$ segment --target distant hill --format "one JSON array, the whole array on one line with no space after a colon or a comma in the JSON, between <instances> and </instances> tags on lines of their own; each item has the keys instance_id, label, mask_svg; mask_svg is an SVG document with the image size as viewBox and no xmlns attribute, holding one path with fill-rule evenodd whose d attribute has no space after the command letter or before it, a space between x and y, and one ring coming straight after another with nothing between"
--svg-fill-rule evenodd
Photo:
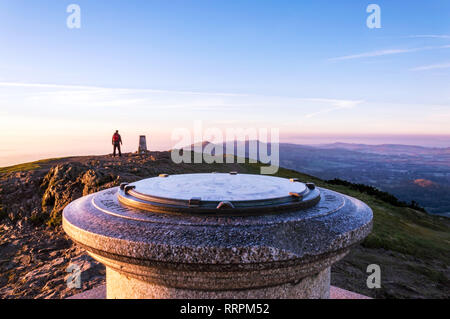
<instances>
[{"instance_id":1,"label":"distant hill","mask_svg":"<svg viewBox=\"0 0 450 319\"><path fill-rule=\"evenodd\" d=\"M416 201L430 213L446 215L450 217L450 148L429 148L417 146L401 145L369 145L337 143L325 145L315 145L313 150L300 146L280 144L281 165L290 168L299 169L326 179L338 178L374 186L393 194L403 201Z\"/></svg>"},{"instance_id":2,"label":"distant hill","mask_svg":"<svg viewBox=\"0 0 450 319\"><path fill-rule=\"evenodd\" d=\"M0 298L63 298L81 291L66 288L64 280L66 275L65 268L70 261L82 264L83 291L104 282L104 267L86 255L67 238L60 227L62 209L73 200L87 194L118 185L122 182L130 182L164 173L221 172L234 171L259 174L260 164L173 164L169 152L151 152L147 155L127 154L121 158L113 158L109 156L91 156L44 160L0 169L0 276ZM448 268L450 261L450 219L434 216L406 207L400 207L383 200L383 196L377 196L350 186L328 183L318 178L291 170L282 168L277 175L288 178L296 177L303 181L311 181L322 187L329 188L359 198L368 204L374 211L374 226L372 234L362 243L354 247L351 253L332 268L332 284L353 291L379 298L450 298L450 282ZM366 266L375 263L381 266L382 272L382 289L371 290L366 287Z\"/></svg>"}]
</instances>

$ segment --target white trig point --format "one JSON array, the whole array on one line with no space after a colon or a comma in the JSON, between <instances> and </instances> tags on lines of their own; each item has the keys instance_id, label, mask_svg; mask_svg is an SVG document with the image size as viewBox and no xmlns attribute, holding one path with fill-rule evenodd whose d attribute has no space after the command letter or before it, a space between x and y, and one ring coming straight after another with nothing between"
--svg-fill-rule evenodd
<instances>
[{"instance_id":1,"label":"white trig point","mask_svg":"<svg viewBox=\"0 0 450 319\"><path fill-rule=\"evenodd\" d=\"M139 144L138 153L146 153L148 151L147 148L146 137L145 135L141 135L139 138Z\"/></svg>"}]
</instances>

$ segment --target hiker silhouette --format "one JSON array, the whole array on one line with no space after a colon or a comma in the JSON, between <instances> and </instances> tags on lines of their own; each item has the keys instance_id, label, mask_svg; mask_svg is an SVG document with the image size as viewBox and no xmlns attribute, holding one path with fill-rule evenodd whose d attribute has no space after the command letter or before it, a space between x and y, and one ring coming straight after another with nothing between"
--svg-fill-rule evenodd
<instances>
[{"instance_id":1,"label":"hiker silhouette","mask_svg":"<svg viewBox=\"0 0 450 319\"><path fill-rule=\"evenodd\" d=\"M113 151L113 155L115 158L116 154L116 148L118 151L119 157L121 157L121 148L122 140L118 130L116 130L116 131L113 135L112 139Z\"/></svg>"}]
</instances>

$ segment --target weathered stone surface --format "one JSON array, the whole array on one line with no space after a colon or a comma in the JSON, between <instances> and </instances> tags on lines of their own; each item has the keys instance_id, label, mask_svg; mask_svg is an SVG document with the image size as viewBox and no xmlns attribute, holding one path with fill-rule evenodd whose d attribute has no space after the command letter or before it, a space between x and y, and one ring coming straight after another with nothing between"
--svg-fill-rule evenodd
<instances>
[{"instance_id":1,"label":"weathered stone surface","mask_svg":"<svg viewBox=\"0 0 450 319\"><path fill-rule=\"evenodd\" d=\"M372 225L372 212L365 204L355 199L324 189L319 189L323 196L317 206L297 211L257 216L205 216L161 214L125 207L117 201L118 187L87 196L72 203L64 211L63 227L70 237L87 249L92 256L110 269L134 280L129 285L139 282L176 289L205 291L218 290L255 290L293 283L324 271L347 253L350 247L368 235Z\"/></svg>"},{"instance_id":2,"label":"weathered stone surface","mask_svg":"<svg viewBox=\"0 0 450 319\"><path fill-rule=\"evenodd\" d=\"M141 135L139 138L139 144L138 153L146 153L148 151L147 148L146 136L145 135Z\"/></svg>"},{"instance_id":3,"label":"weathered stone surface","mask_svg":"<svg viewBox=\"0 0 450 319\"><path fill-rule=\"evenodd\" d=\"M295 282L290 282L279 285L253 289L233 290L213 290L183 289L153 284L130 277L125 274L107 268L107 290L106 295L108 299L214 299L272 299L276 298L285 299L328 299L330 296L330 269L326 268L318 273L311 276L305 277Z\"/></svg>"},{"instance_id":4,"label":"weathered stone surface","mask_svg":"<svg viewBox=\"0 0 450 319\"><path fill-rule=\"evenodd\" d=\"M346 290L334 286L330 286L330 299L370 299L372 298L359 294ZM66 299L106 299L106 285L100 285L100 286L76 295L72 296Z\"/></svg>"},{"instance_id":5,"label":"weathered stone surface","mask_svg":"<svg viewBox=\"0 0 450 319\"><path fill-rule=\"evenodd\" d=\"M0 298L65 298L69 296L94 287L105 282L105 270L104 266L85 254L85 250L72 244L61 230L46 229L31 227L25 224L23 229L14 228L6 230L6 225L0 225ZM67 267L72 264L78 265L81 272L81 289L75 289L67 287L66 281L69 275L66 271Z\"/></svg>"}]
</instances>

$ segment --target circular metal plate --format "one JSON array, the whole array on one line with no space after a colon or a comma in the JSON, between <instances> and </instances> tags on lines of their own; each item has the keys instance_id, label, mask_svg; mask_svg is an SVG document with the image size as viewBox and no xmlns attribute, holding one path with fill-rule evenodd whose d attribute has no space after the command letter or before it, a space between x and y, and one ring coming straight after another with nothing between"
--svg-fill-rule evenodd
<instances>
[{"instance_id":1,"label":"circular metal plate","mask_svg":"<svg viewBox=\"0 0 450 319\"><path fill-rule=\"evenodd\" d=\"M118 198L121 203L133 207L156 212L189 213L213 213L238 214L259 214L269 212L275 212L285 209L296 209L314 206L320 198L319 190L310 190L305 184L282 178L260 175L211 173L204 174L163 175L159 177L151 178L129 184L118 192Z\"/></svg>"},{"instance_id":2,"label":"circular metal plate","mask_svg":"<svg viewBox=\"0 0 450 319\"><path fill-rule=\"evenodd\" d=\"M163 178L152 178L129 184L135 186L134 191L146 195L157 197L163 197L182 200L189 200L192 198L199 197L203 200L208 201L242 201L265 200L289 196L290 192L304 193L307 190L305 184L291 182L287 179L257 175L239 174L235 175L214 173L216 174L196 174L174 175Z\"/></svg>"}]
</instances>

